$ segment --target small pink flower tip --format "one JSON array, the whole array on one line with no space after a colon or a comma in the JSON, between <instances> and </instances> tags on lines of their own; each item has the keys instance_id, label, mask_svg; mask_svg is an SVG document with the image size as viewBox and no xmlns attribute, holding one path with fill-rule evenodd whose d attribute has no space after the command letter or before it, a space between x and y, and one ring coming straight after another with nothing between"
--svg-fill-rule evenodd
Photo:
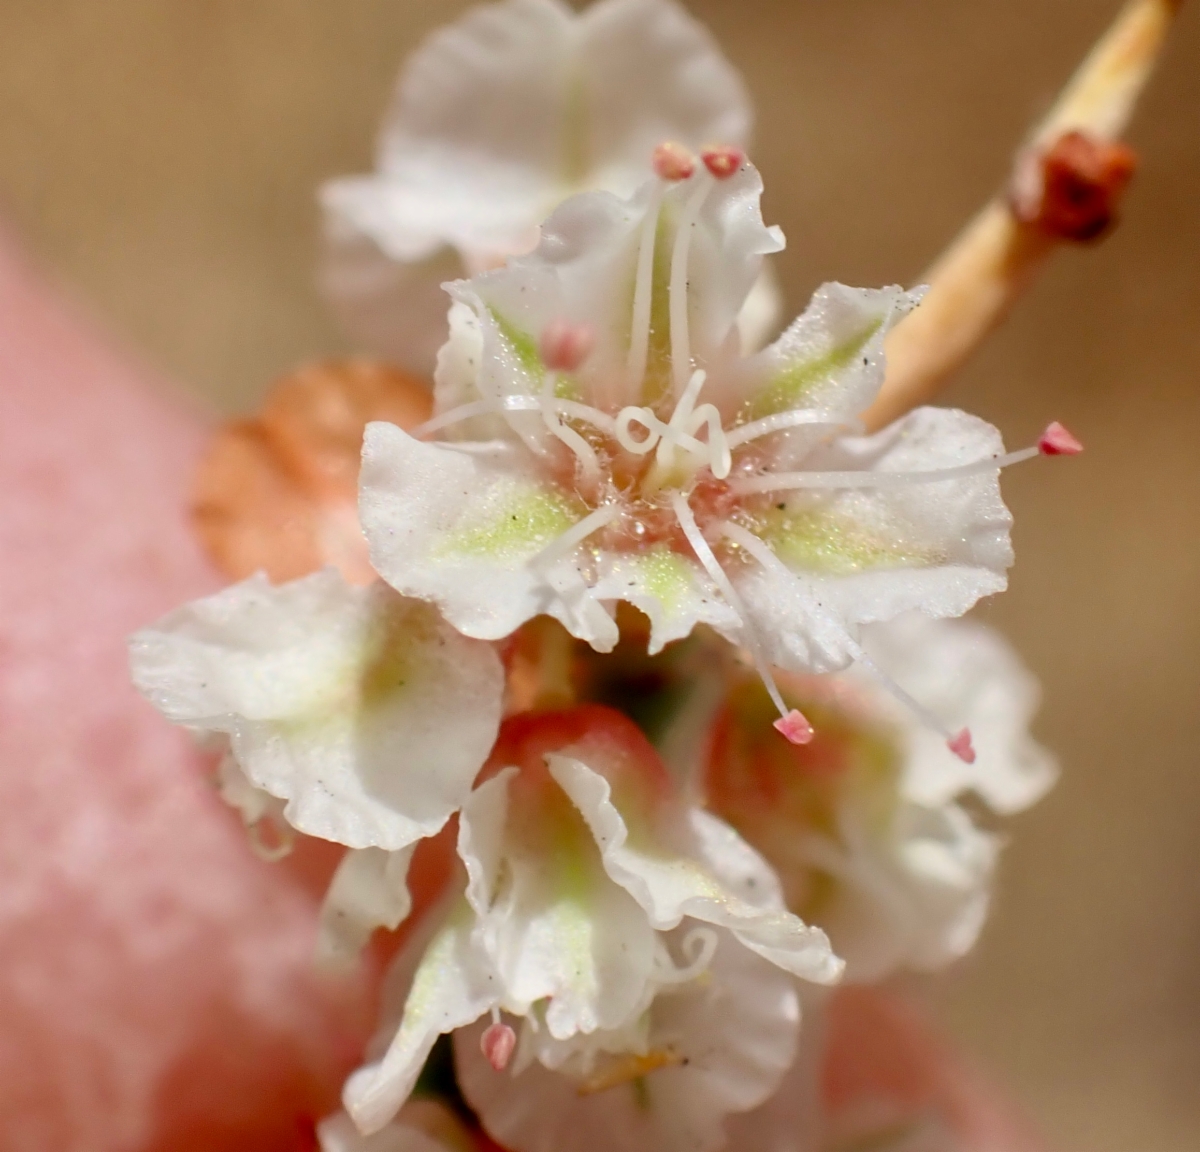
<instances>
[{"instance_id":1,"label":"small pink flower tip","mask_svg":"<svg viewBox=\"0 0 1200 1152\"><path fill-rule=\"evenodd\" d=\"M947 746L951 752L963 762L972 765L976 759L976 753L973 747L971 735L969 728L965 728L947 742Z\"/></svg>"},{"instance_id":2,"label":"small pink flower tip","mask_svg":"<svg viewBox=\"0 0 1200 1152\"><path fill-rule=\"evenodd\" d=\"M793 710L773 723L773 727L778 731L791 743L795 745L805 745L811 742L815 733L813 727L806 717L798 710Z\"/></svg>"},{"instance_id":3,"label":"small pink flower tip","mask_svg":"<svg viewBox=\"0 0 1200 1152\"><path fill-rule=\"evenodd\" d=\"M695 171L696 165L695 158L686 148L677 143L668 141L659 145L654 152L653 161L654 170L659 177L668 181L677 182L689 179Z\"/></svg>"},{"instance_id":4,"label":"small pink flower tip","mask_svg":"<svg viewBox=\"0 0 1200 1152\"><path fill-rule=\"evenodd\" d=\"M1043 455L1077 455L1083 451L1083 444L1059 422L1053 422L1046 428L1038 442L1039 452Z\"/></svg>"},{"instance_id":5,"label":"small pink flower tip","mask_svg":"<svg viewBox=\"0 0 1200 1152\"><path fill-rule=\"evenodd\" d=\"M539 346L539 352L544 365L549 371L570 372L576 370L588 358L595 346L595 332L590 326L583 324L577 325L563 319L556 319L548 323L542 333Z\"/></svg>"},{"instance_id":6,"label":"small pink flower tip","mask_svg":"<svg viewBox=\"0 0 1200 1152\"><path fill-rule=\"evenodd\" d=\"M509 1025L496 1021L487 1027L481 1038L481 1051L496 1072L502 1072L507 1066L515 1049L517 1038L515 1032Z\"/></svg>"},{"instance_id":7,"label":"small pink flower tip","mask_svg":"<svg viewBox=\"0 0 1200 1152\"><path fill-rule=\"evenodd\" d=\"M702 151L701 156L703 162L710 173L719 180L728 178L735 174L746 162L746 153L738 148L730 146L708 148Z\"/></svg>"}]
</instances>

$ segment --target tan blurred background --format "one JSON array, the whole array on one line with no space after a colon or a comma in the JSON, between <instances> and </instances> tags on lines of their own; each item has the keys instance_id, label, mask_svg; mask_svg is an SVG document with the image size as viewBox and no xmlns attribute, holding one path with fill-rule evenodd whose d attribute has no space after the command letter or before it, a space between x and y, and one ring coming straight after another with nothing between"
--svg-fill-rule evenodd
<instances>
[{"instance_id":1,"label":"tan blurred background","mask_svg":"<svg viewBox=\"0 0 1200 1152\"><path fill-rule=\"evenodd\" d=\"M1027 442L1049 418L1060 418L1085 439L1089 452L1070 466L1033 467L1008 479L1019 558L1010 593L983 610L1016 641L1046 686L1040 732L1065 763L1064 783L1041 808L1016 822L995 913L980 951L948 980L943 1012L954 1031L1007 1080L1063 1152L1194 1152L1200 1144L1200 465L1200 12L1188 10L1131 135L1144 160L1121 230L1100 250L1067 253L947 397L995 421L1012 443ZM275 373L343 346L312 285L317 224L312 191L323 178L369 167L373 134L399 62L424 32L466 6L450 0L0 0L0 207L51 267L128 341L208 404L244 408ZM767 176L767 220L782 224L792 244L778 264L793 311L824 278L866 285L911 280L1003 176L1009 151L1116 10L1117 0L692 0L747 78L761 113L755 157Z\"/></svg>"}]
</instances>

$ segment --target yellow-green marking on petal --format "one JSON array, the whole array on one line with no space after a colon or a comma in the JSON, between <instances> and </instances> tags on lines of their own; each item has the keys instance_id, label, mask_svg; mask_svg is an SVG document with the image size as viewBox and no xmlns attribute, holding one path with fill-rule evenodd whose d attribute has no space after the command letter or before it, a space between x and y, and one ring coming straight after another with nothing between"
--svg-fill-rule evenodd
<instances>
[{"instance_id":1,"label":"yellow-green marking on petal","mask_svg":"<svg viewBox=\"0 0 1200 1152\"><path fill-rule=\"evenodd\" d=\"M694 566L687 558L660 545L639 558L637 562L637 569L646 590L659 601L668 612L674 611L686 598L694 583Z\"/></svg>"},{"instance_id":2,"label":"yellow-green marking on petal","mask_svg":"<svg viewBox=\"0 0 1200 1152\"><path fill-rule=\"evenodd\" d=\"M741 422L758 419L811 404L812 399L817 390L836 374L846 369L861 354L863 349L878 332L884 321L880 318L858 333L819 356L789 364L773 377L749 404L741 415Z\"/></svg>"},{"instance_id":3,"label":"yellow-green marking on petal","mask_svg":"<svg viewBox=\"0 0 1200 1152\"><path fill-rule=\"evenodd\" d=\"M528 486L515 486L497 499L488 501L489 506L483 515L451 536L440 550L443 555L450 554L481 556L508 560L526 558L548 545L584 517L588 513L583 503L551 489Z\"/></svg>"},{"instance_id":4,"label":"yellow-green marking on petal","mask_svg":"<svg viewBox=\"0 0 1200 1152\"><path fill-rule=\"evenodd\" d=\"M835 575L847 575L873 569L915 566L924 567L938 562L942 556L934 549L892 539L844 516L809 509L797 511L781 509L770 512L757 532L783 561L793 568Z\"/></svg>"}]
</instances>

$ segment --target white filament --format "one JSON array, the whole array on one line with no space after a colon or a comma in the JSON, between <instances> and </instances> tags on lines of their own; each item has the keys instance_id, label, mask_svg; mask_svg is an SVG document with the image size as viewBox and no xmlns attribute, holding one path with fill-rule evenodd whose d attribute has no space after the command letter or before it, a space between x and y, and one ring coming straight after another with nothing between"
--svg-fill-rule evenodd
<instances>
[{"instance_id":1,"label":"white filament","mask_svg":"<svg viewBox=\"0 0 1200 1152\"><path fill-rule=\"evenodd\" d=\"M719 943L717 933L712 927L698 926L688 931L684 937L681 946L686 963L677 966L661 937L655 940L654 981L662 986L681 985L693 981L705 973L710 967Z\"/></svg>"},{"instance_id":2,"label":"white filament","mask_svg":"<svg viewBox=\"0 0 1200 1152\"><path fill-rule=\"evenodd\" d=\"M744 603L719 563L696 523L694 515L685 497L680 492L672 496L672 506L679 524L698 559L742 623L744 642L752 657L757 671L773 703L783 718L791 711L785 704L775 682L756 631Z\"/></svg>"},{"instance_id":3,"label":"white filament","mask_svg":"<svg viewBox=\"0 0 1200 1152\"><path fill-rule=\"evenodd\" d=\"M769 434L799 426L824 426L860 434L863 425L858 420L838 417L830 413L812 409L796 409L775 414L738 427L727 433L728 442L731 449Z\"/></svg>"},{"instance_id":4,"label":"white filament","mask_svg":"<svg viewBox=\"0 0 1200 1152\"><path fill-rule=\"evenodd\" d=\"M735 480L730 485L737 495L802 489L898 488L916 484L941 482L1000 469L1039 456L1039 448L1033 447L996 457L938 470L905 472L873 471L808 471L768 474Z\"/></svg>"},{"instance_id":5,"label":"white filament","mask_svg":"<svg viewBox=\"0 0 1200 1152\"><path fill-rule=\"evenodd\" d=\"M557 382L557 374L551 371L546 373L540 398L540 407L543 421L548 430L575 454L584 484L594 488L601 480L601 467L595 451L587 441L574 429L563 423L559 416L554 392Z\"/></svg>"},{"instance_id":6,"label":"white filament","mask_svg":"<svg viewBox=\"0 0 1200 1152\"><path fill-rule=\"evenodd\" d=\"M675 395L679 395L686 387L693 368L690 343L688 297L689 283L688 267L693 229L705 202L714 184L713 180L702 171L697 175L698 185L687 201L678 221L672 258L669 294L670 333Z\"/></svg>"},{"instance_id":7,"label":"white filament","mask_svg":"<svg viewBox=\"0 0 1200 1152\"><path fill-rule=\"evenodd\" d=\"M539 568L551 566L560 559L568 555L585 539L621 515L621 508L615 504L609 504L596 509L558 537L529 561L530 565Z\"/></svg>"},{"instance_id":8,"label":"white filament","mask_svg":"<svg viewBox=\"0 0 1200 1152\"><path fill-rule=\"evenodd\" d=\"M414 438L421 439L448 426L482 415L527 411L545 411L546 398L519 394L471 402L458 406L436 416L415 428L411 434ZM612 433L615 423L612 417L593 407L575 401L552 398L550 404L554 411L574 419L579 419L591 424L603 432Z\"/></svg>"},{"instance_id":9,"label":"white filament","mask_svg":"<svg viewBox=\"0 0 1200 1152\"><path fill-rule=\"evenodd\" d=\"M640 233L628 361L629 397L634 398L640 395L648 361L652 308L654 258L658 225L666 184L660 181L653 190Z\"/></svg>"},{"instance_id":10,"label":"white filament","mask_svg":"<svg viewBox=\"0 0 1200 1152\"><path fill-rule=\"evenodd\" d=\"M708 465L716 478L723 479L729 475L732 465L732 455L721 421L719 412L712 403L695 407L695 402L706 379L706 372L698 369L692 376L669 421L663 423L649 407L630 406L618 413L613 432L620 446L634 455L645 455L657 448L657 466L667 471L673 466L675 450L683 450L695 458L698 466ZM631 429L635 423L646 429L646 436L640 440L634 437ZM695 434L707 425L708 441L700 441Z\"/></svg>"},{"instance_id":11,"label":"white filament","mask_svg":"<svg viewBox=\"0 0 1200 1152\"><path fill-rule=\"evenodd\" d=\"M876 679L884 688L930 728L950 740L954 735L941 720L921 704L875 664L858 643L848 635L842 634L846 654ZM725 522L720 526L721 534L740 546L766 569L794 581L796 576L765 542L746 529L730 522Z\"/></svg>"}]
</instances>

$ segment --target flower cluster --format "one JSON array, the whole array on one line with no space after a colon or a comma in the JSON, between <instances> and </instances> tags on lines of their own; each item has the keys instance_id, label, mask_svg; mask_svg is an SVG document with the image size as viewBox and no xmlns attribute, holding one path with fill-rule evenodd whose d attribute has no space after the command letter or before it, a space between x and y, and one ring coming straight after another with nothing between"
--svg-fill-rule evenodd
<instances>
[{"instance_id":1,"label":"flower cluster","mask_svg":"<svg viewBox=\"0 0 1200 1152\"><path fill-rule=\"evenodd\" d=\"M326 1152L498 1145L517 1151L706 1152L726 1144L811 1150L821 1139L821 1020L828 985L941 967L972 947L985 918L999 844L960 801L970 793L1002 816L1031 804L1054 782L1055 766L1027 735L1037 690L1007 647L983 627L951 621L1006 584L1011 518L998 492L1001 467L1079 445L1055 424L1036 447L1006 454L997 430L964 412L926 407L871 435L860 420L884 382L886 334L920 303L921 291L822 286L799 318L770 344L773 289L763 261L785 242L760 216L761 176L742 151L750 121L743 86L704 33L669 0L603 0L578 17L555 0L505 0L437 34L409 66L384 136L379 175L332 183L323 196L331 220L331 281L347 309L420 368L428 331L439 335L432 414L419 425L366 424L357 508L366 546L306 544L331 565L280 585L259 574L172 614L132 638L134 681L155 706L221 751L221 790L272 853L298 833L346 846L322 913L321 950L342 961L413 915L408 883L422 844L441 843L449 855L394 964L380 1034L319 1135ZM448 320L429 323L428 274L451 264L471 275L448 283Z\"/></svg>"}]
</instances>

